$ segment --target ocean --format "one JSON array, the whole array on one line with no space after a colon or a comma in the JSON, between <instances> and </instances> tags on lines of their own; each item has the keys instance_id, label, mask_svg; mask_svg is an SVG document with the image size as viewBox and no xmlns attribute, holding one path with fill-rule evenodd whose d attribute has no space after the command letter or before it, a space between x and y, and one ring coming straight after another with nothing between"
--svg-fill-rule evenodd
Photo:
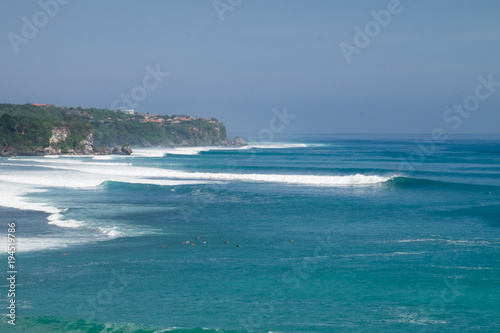
<instances>
[{"instance_id":1,"label":"ocean","mask_svg":"<svg viewBox=\"0 0 500 333\"><path fill-rule=\"evenodd\" d=\"M2 251L1 308L0 332L392 332L500 332L500 136L450 136L445 142L431 142L427 136L314 135L289 137L285 142L255 142L243 147L136 148L131 156L56 156L0 158L0 240L6 250L10 222L15 224L15 297L9 297L8 251ZM9 323L9 302L15 298L15 326Z\"/></svg>"}]
</instances>

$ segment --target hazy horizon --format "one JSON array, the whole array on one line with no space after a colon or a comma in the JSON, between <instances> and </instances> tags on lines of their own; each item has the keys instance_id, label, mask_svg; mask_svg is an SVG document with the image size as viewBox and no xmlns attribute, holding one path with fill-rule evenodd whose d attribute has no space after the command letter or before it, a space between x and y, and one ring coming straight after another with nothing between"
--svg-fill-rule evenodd
<instances>
[{"instance_id":1,"label":"hazy horizon","mask_svg":"<svg viewBox=\"0 0 500 333\"><path fill-rule=\"evenodd\" d=\"M500 2L484 1L480 3L448 1L341 1L242 1L238 0L149 2L145 5L137 1L96 1L43 0L0 3L1 57L0 103L48 103L60 106L132 109L142 113L177 114L217 118L226 124L229 133L257 133L271 127L285 134L431 134L437 127L447 134L500 134L500 64L500 25L498 18ZM285 109L291 118L272 120Z\"/></svg>"}]
</instances>

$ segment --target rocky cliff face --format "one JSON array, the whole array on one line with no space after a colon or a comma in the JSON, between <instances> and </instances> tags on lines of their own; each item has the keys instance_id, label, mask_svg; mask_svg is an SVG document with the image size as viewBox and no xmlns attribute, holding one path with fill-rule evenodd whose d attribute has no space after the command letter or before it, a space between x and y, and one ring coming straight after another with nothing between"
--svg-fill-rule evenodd
<instances>
[{"instance_id":1,"label":"rocky cliff face","mask_svg":"<svg viewBox=\"0 0 500 333\"><path fill-rule=\"evenodd\" d=\"M52 135L50 139L50 144L57 144L61 142L66 140L70 133L70 131L68 128L64 127L53 127L52 131Z\"/></svg>"},{"instance_id":2,"label":"rocky cliff face","mask_svg":"<svg viewBox=\"0 0 500 333\"><path fill-rule=\"evenodd\" d=\"M50 146L43 149L43 155L56 155L60 154L81 155L107 155L113 153L108 147L104 146L99 148L94 146L94 137L92 132L88 134L86 138L78 142L79 149L69 149L65 151L61 148L66 142L66 141L71 134L71 131L66 127L54 127L52 130L52 135L50 139ZM132 152L129 146L128 149L131 151L127 151L127 154L131 154Z\"/></svg>"},{"instance_id":3,"label":"rocky cliff face","mask_svg":"<svg viewBox=\"0 0 500 333\"><path fill-rule=\"evenodd\" d=\"M247 144L247 142L242 138L238 136L234 139L234 146L246 146Z\"/></svg>"},{"instance_id":4,"label":"rocky cliff face","mask_svg":"<svg viewBox=\"0 0 500 333\"><path fill-rule=\"evenodd\" d=\"M111 151L111 154L124 155L130 155L132 154L132 150L129 144L124 144L121 148L117 147L113 147L115 148Z\"/></svg>"},{"instance_id":5,"label":"rocky cliff face","mask_svg":"<svg viewBox=\"0 0 500 333\"><path fill-rule=\"evenodd\" d=\"M58 147L60 142L64 142L66 140L70 133L69 129L64 127L53 127L52 131L52 135L50 139L50 146L43 149L43 153L49 155L53 155L60 154L62 150Z\"/></svg>"},{"instance_id":6,"label":"rocky cliff face","mask_svg":"<svg viewBox=\"0 0 500 333\"><path fill-rule=\"evenodd\" d=\"M118 153L126 154L131 153L127 147L123 151L120 147L125 143L135 146L220 146L233 145L233 141L226 137L226 129L223 123L214 118L201 118L186 116L179 116L171 117L159 115L148 116L140 115L127 115L104 109L87 109L50 106L44 108L44 112L40 112L40 107L36 105L30 105L0 104L0 156L60 154L108 154L111 150L104 145L111 147L119 146Z\"/></svg>"},{"instance_id":7,"label":"rocky cliff face","mask_svg":"<svg viewBox=\"0 0 500 333\"><path fill-rule=\"evenodd\" d=\"M94 146L93 133L89 133L89 135L78 144L82 145L84 147L82 150L83 152L81 153L87 155L90 154L94 154Z\"/></svg>"},{"instance_id":8,"label":"rocky cliff face","mask_svg":"<svg viewBox=\"0 0 500 333\"><path fill-rule=\"evenodd\" d=\"M83 147L80 149L69 149L65 151L61 148L71 134L70 128L64 127L53 127L52 131L52 135L50 139L50 146L43 149L43 153L49 155L60 154L64 153L74 155L89 155L94 153L93 133L89 133L87 137L78 143L78 146Z\"/></svg>"}]
</instances>

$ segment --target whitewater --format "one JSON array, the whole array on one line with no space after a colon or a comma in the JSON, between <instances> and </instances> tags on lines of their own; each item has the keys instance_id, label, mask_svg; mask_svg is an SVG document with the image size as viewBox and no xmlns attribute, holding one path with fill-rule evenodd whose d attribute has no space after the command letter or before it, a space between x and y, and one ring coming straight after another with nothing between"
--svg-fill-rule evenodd
<instances>
[{"instance_id":1,"label":"whitewater","mask_svg":"<svg viewBox=\"0 0 500 333\"><path fill-rule=\"evenodd\" d=\"M496 296L499 292L500 254L500 137L455 138L437 146L435 152L414 165L413 171L400 168L418 148L414 142L420 137L396 136L306 136L283 142L255 142L243 147L176 147L134 148L131 156L68 156L0 158L0 219L6 223L15 220L19 271L19 324L28 332L72 331L147 332L264 332L399 331L497 331L500 311ZM0 230L0 245L6 249L6 228ZM0 332L10 329L0 322Z\"/></svg>"}]
</instances>

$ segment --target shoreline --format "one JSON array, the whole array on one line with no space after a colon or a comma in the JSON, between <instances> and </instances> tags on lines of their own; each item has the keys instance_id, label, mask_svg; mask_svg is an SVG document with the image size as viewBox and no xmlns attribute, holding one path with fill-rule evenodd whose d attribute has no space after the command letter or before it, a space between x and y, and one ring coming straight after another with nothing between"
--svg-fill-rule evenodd
<instances>
[{"instance_id":1,"label":"shoreline","mask_svg":"<svg viewBox=\"0 0 500 333\"><path fill-rule=\"evenodd\" d=\"M113 149L109 149L109 145L105 145L98 147L93 146L92 149L73 150L69 152L61 153L63 152L57 152L49 147L33 151L20 151L14 148L7 150L0 150L0 158L4 157L8 158L13 157L34 157L57 156L96 156L119 155L132 155L133 151L131 145L125 144L120 147L115 145ZM227 147L228 148L240 148L248 145L247 142L240 138L237 144L220 144L216 145L198 144L186 144L168 145L134 146L133 149L164 149L187 148L204 148L208 147L221 148Z\"/></svg>"}]
</instances>

